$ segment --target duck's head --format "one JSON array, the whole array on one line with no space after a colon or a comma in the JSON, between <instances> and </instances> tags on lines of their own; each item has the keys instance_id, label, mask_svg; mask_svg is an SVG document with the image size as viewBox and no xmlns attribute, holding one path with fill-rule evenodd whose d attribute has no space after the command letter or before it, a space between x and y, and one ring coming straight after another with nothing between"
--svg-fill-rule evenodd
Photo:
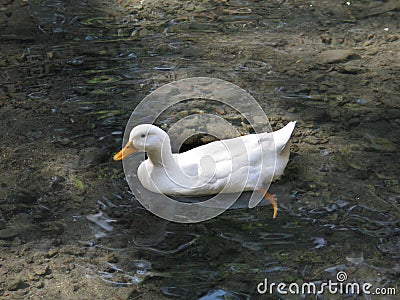
<instances>
[{"instance_id":1,"label":"duck's head","mask_svg":"<svg viewBox=\"0 0 400 300\"><path fill-rule=\"evenodd\" d=\"M149 152L160 151L165 143L168 142L169 144L169 138L166 132L156 126L149 124L143 124L135 127L130 131L129 139L125 147L114 156L113 160L120 160L124 159L128 157L132 154L136 152Z\"/></svg>"}]
</instances>

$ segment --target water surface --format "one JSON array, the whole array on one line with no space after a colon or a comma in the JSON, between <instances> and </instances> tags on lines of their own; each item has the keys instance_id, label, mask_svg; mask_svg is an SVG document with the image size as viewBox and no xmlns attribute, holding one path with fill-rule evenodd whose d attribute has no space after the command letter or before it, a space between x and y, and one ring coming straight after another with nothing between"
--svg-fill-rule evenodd
<instances>
[{"instance_id":1,"label":"water surface","mask_svg":"<svg viewBox=\"0 0 400 300\"><path fill-rule=\"evenodd\" d=\"M339 271L347 272L349 282L369 282L375 287L399 287L399 167L400 121L398 91L399 65L398 1L363 1L340 3L328 1L198 1L191 3L176 1L21 1L1 2L0 91L1 154L0 195L0 295L5 299L89 299L147 299L158 298L207 299L244 299L268 297L257 294L257 285L266 278L271 282L320 283L335 279ZM121 165L111 160L113 153L120 148L125 124L136 105L153 90L171 81L196 76L216 77L237 84L251 93L264 109L274 130L293 120L298 120L291 147L292 155L284 177L270 187L279 199L279 217L273 221L270 206L230 210L218 217L203 223L188 225L169 223L150 214L135 200L126 183ZM201 111L224 116L242 132L250 130L228 108L200 101L192 101L172 108L160 117L157 124L167 129L183 116ZM300 299L296 295L275 295L279 299ZM342 299L340 295L324 295L322 299Z\"/></svg>"}]
</instances>

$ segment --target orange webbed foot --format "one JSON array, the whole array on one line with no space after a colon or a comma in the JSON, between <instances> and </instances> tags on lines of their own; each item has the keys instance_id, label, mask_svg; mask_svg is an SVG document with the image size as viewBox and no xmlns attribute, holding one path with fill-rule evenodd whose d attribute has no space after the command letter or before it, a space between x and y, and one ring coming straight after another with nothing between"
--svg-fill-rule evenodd
<instances>
[{"instance_id":1,"label":"orange webbed foot","mask_svg":"<svg viewBox=\"0 0 400 300\"><path fill-rule=\"evenodd\" d=\"M269 194L266 190L262 189L261 188L260 192L263 193L263 197L267 200L269 201L273 208L273 219L275 219L277 215L277 198L275 194Z\"/></svg>"}]
</instances>

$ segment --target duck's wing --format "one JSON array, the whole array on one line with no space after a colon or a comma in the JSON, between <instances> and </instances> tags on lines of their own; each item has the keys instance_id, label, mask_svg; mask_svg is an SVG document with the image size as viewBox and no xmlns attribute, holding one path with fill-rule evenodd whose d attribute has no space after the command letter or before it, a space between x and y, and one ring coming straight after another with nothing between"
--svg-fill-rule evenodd
<instances>
[{"instance_id":1,"label":"duck's wing","mask_svg":"<svg viewBox=\"0 0 400 300\"><path fill-rule=\"evenodd\" d=\"M217 190L226 185L228 181L238 183L247 181L250 169L253 166L258 164L262 159L262 149L257 135L248 135L246 136L213 142L190 150L175 156L181 169L189 176L197 176L198 183L206 182Z\"/></svg>"},{"instance_id":2,"label":"duck's wing","mask_svg":"<svg viewBox=\"0 0 400 300\"><path fill-rule=\"evenodd\" d=\"M195 175L196 173L195 169L200 167L200 162L205 156L209 156L216 164L220 164L222 166L229 161L233 161L235 165L235 169L240 166L249 164L254 165L267 155L277 152L278 154L284 150L289 141L295 126L296 121L290 122L284 127L276 131L268 133L254 134L213 142L205 145L200 146L177 155L180 165L188 170L191 174Z\"/></svg>"},{"instance_id":3,"label":"duck's wing","mask_svg":"<svg viewBox=\"0 0 400 300\"><path fill-rule=\"evenodd\" d=\"M230 159L229 157L229 153L223 143L218 141L204 145L200 146L185 152L179 154L175 154L178 164L185 173L190 176L199 176L202 172L202 163L204 168L206 163L214 162L216 164L220 164L221 162L225 162Z\"/></svg>"}]
</instances>

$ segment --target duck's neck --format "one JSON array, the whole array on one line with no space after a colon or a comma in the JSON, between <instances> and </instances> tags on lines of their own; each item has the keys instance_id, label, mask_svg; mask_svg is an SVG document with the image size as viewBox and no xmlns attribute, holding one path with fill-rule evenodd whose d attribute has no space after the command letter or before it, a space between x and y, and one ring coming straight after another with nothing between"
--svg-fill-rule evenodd
<instances>
[{"instance_id":1,"label":"duck's neck","mask_svg":"<svg viewBox=\"0 0 400 300\"><path fill-rule=\"evenodd\" d=\"M147 152L148 156L148 157L153 164L153 165L164 168L165 169L173 169L177 166L171 150L171 147L169 139L165 139L161 148L155 149L152 150Z\"/></svg>"}]
</instances>

